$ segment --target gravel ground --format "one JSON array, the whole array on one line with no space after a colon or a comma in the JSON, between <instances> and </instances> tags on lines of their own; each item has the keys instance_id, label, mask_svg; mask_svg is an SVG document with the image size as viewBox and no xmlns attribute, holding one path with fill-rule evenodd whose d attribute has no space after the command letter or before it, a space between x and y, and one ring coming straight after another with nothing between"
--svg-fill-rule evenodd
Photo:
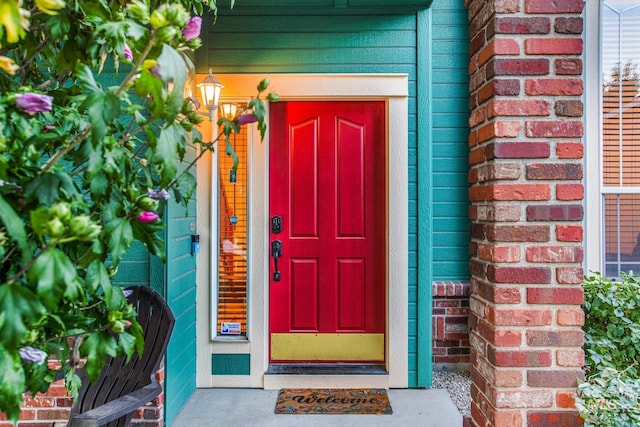
<instances>
[{"instance_id":1,"label":"gravel ground","mask_svg":"<svg viewBox=\"0 0 640 427\"><path fill-rule=\"evenodd\" d=\"M471 404L470 389L471 380L469 370L459 372L451 371L433 371L433 383L432 388L447 389L453 402L463 416L470 415L470 406Z\"/></svg>"}]
</instances>

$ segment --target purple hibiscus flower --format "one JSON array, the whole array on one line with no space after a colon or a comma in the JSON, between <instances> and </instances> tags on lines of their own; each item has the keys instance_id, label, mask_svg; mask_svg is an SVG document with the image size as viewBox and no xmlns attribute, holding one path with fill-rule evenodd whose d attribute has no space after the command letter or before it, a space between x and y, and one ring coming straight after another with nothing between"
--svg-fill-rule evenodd
<instances>
[{"instance_id":1,"label":"purple hibiscus flower","mask_svg":"<svg viewBox=\"0 0 640 427\"><path fill-rule=\"evenodd\" d=\"M257 122L257 119L255 115L251 113L247 113L249 114L242 114L236 118L237 122L240 126L248 124Z\"/></svg>"},{"instance_id":2,"label":"purple hibiscus flower","mask_svg":"<svg viewBox=\"0 0 640 427\"><path fill-rule=\"evenodd\" d=\"M31 363L41 365L46 361L47 357L47 353L39 349L29 346L27 347L19 348L18 352L22 361L25 363Z\"/></svg>"},{"instance_id":3,"label":"purple hibiscus flower","mask_svg":"<svg viewBox=\"0 0 640 427\"><path fill-rule=\"evenodd\" d=\"M52 111L52 107L53 97L47 95L32 93L24 93L17 97L16 102L16 106L24 111L30 115L34 115L38 112Z\"/></svg>"},{"instance_id":4,"label":"purple hibiscus flower","mask_svg":"<svg viewBox=\"0 0 640 427\"><path fill-rule=\"evenodd\" d=\"M155 200L167 200L171 197L170 196L169 192L165 189L155 189L157 190L148 189L147 192L149 197Z\"/></svg>"},{"instance_id":5,"label":"purple hibiscus flower","mask_svg":"<svg viewBox=\"0 0 640 427\"><path fill-rule=\"evenodd\" d=\"M199 36L201 31L202 18L198 16L194 16L189 19L182 33L186 41L189 41Z\"/></svg>"},{"instance_id":6,"label":"purple hibiscus flower","mask_svg":"<svg viewBox=\"0 0 640 427\"><path fill-rule=\"evenodd\" d=\"M125 43L124 48L124 55L125 59L129 61L133 61L133 55L132 51L129 46Z\"/></svg>"}]
</instances>

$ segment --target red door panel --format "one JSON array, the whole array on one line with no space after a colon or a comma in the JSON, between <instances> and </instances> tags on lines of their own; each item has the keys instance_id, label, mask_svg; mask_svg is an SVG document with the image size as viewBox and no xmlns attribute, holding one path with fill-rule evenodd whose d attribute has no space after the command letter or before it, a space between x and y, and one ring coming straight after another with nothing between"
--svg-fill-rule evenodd
<instances>
[{"instance_id":1,"label":"red door panel","mask_svg":"<svg viewBox=\"0 0 640 427\"><path fill-rule=\"evenodd\" d=\"M322 334L365 333L384 333L386 318L386 174L385 107L384 102L357 101L303 102L276 102L270 106L270 183L269 208L271 216L282 216L282 232L270 234L270 240L282 241L282 256L278 258L280 281L273 281L275 262L271 260L270 275L270 333L318 333Z\"/></svg>"}]
</instances>

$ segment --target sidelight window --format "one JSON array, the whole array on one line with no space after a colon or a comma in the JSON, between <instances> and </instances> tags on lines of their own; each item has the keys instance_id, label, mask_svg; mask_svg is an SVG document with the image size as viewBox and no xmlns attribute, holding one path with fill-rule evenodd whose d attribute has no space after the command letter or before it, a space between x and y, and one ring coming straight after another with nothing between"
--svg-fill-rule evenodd
<instances>
[{"instance_id":1,"label":"sidelight window","mask_svg":"<svg viewBox=\"0 0 640 427\"><path fill-rule=\"evenodd\" d=\"M218 262L217 317L217 336L233 337L246 336L247 328L247 175L248 153L248 135L247 126L244 126L239 134L233 134L227 142L221 139L218 156ZM225 146L228 142L238 157L237 169L234 170L233 157L225 153Z\"/></svg>"}]
</instances>

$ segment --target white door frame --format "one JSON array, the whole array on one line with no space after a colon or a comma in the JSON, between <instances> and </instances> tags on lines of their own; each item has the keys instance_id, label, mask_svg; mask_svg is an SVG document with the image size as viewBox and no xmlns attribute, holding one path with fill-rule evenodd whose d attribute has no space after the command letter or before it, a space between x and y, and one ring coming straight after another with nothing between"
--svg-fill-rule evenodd
<instances>
[{"instance_id":1,"label":"white door frame","mask_svg":"<svg viewBox=\"0 0 640 427\"><path fill-rule=\"evenodd\" d=\"M248 310L247 340L232 342L214 339L215 327L212 323L217 272L217 243L216 192L217 185L216 154L203 157L197 168L198 222L202 251L199 255L197 267L197 387L251 387L258 388L343 386L348 387L380 387L403 388L408 386L408 126L408 76L403 74L228 74L218 76L224 85L222 100L247 101L256 95L256 86L261 79L268 78L270 82L269 90L278 94L282 100L384 100L387 108L387 272L386 362L388 375L318 376L264 375L269 363L268 296L269 276L268 159L268 131L263 142L254 125L250 140L248 196ZM250 375L211 375L211 356L216 353L229 354L250 354ZM211 127L204 126L203 134L211 134ZM196 81L202 80L203 76L196 76Z\"/></svg>"}]
</instances>

